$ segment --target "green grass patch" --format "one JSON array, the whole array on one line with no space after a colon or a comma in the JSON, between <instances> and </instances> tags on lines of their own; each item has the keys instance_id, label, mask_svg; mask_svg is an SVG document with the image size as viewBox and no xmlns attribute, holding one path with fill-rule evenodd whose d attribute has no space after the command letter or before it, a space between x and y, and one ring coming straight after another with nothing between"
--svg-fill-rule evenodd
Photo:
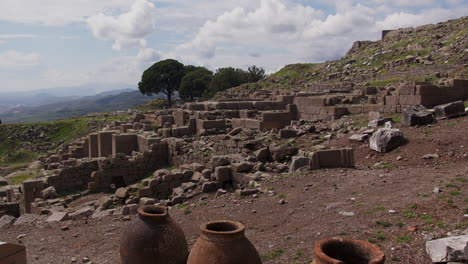
<instances>
[{"instance_id":1,"label":"green grass patch","mask_svg":"<svg viewBox=\"0 0 468 264\"><path fill-rule=\"evenodd\" d=\"M462 194L461 191L455 190L457 191L452 191L451 190L450 195L454 196L458 196Z\"/></svg>"},{"instance_id":2,"label":"green grass patch","mask_svg":"<svg viewBox=\"0 0 468 264\"><path fill-rule=\"evenodd\" d=\"M418 214L410 210L407 210L403 211L402 215L407 218L414 218L418 216Z\"/></svg>"},{"instance_id":3,"label":"green grass patch","mask_svg":"<svg viewBox=\"0 0 468 264\"><path fill-rule=\"evenodd\" d=\"M29 179L35 178L35 177L39 176L39 172L36 170L37 171L33 171L26 173L19 173L16 175L10 178L10 183L13 185L19 184Z\"/></svg>"},{"instance_id":4,"label":"green grass patch","mask_svg":"<svg viewBox=\"0 0 468 264\"><path fill-rule=\"evenodd\" d=\"M401 79L395 78L394 79L378 80L373 80L369 81L369 84L373 87L383 87L389 84L396 82L397 82Z\"/></svg>"},{"instance_id":5,"label":"green grass patch","mask_svg":"<svg viewBox=\"0 0 468 264\"><path fill-rule=\"evenodd\" d=\"M276 258L280 256L285 253L285 250L281 249L277 249L272 252L262 255L261 254L261 259L264 260L271 260Z\"/></svg>"},{"instance_id":6,"label":"green grass patch","mask_svg":"<svg viewBox=\"0 0 468 264\"><path fill-rule=\"evenodd\" d=\"M412 241L412 238L410 236L406 236L402 235L404 236L397 236L395 239L396 242L401 243L408 243Z\"/></svg>"},{"instance_id":7,"label":"green grass patch","mask_svg":"<svg viewBox=\"0 0 468 264\"><path fill-rule=\"evenodd\" d=\"M376 221L376 225L378 225L387 228L385 227L390 227L393 225L389 222L383 221Z\"/></svg>"}]
</instances>

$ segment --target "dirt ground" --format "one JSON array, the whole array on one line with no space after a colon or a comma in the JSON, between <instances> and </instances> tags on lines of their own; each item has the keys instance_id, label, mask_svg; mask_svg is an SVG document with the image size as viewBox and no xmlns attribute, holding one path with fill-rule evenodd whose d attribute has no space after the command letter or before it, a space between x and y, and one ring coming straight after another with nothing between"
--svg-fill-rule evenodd
<instances>
[{"instance_id":1,"label":"dirt ground","mask_svg":"<svg viewBox=\"0 0 468 264\"><path fill-rule=\"evenodd\" d=\"M425 251L425 241L446 236L448 232L461 233L468 228L468 198L467 194L468 172L468 140L466 133L468 126L468 117L454 119L442 121L430 127L401 128L408 140L406 145L388 154L381 154L371 151L366 144L352 143L345 137L331 140L330 146L349 146L354 147L357 165L355 169L334 169L276 175L272 180L261 182L264 192L256 197L239 197L232 192L216 198L212 195L203 194L191 200L188 205L170 208L170 214L183 228L191 246L198 237L198 225L206 221L224 219L240 221L246 225L246 235L256 247L265 263L306 264L313 260L312 248L316 241L325 237L342 236L371 241L382 247L386 254L388 263L431 263ZM119 263L119 236L122 229L130 222L110 216L100 220L74 221L58 223L47 223L41 220L34 226L16 226L0 231L0 240L23 244L27 247L29 263L71 263L75 258L79 264L83 257L89 257L93 263ZM440 158L427 160L421 157L427 154L438 154ZM433 193L434 187L440 187L441 193ZM340 212L354 213L354 216L344 216ZM62 231L61 226L69 225L69 230ZM274 191L276 195L269 195L265 191ZM278 202L282 199L286 200L285 205ZM23 239L16 238L24 233ZM393 209L397 213L388 213Z\"/></svg>"}]
</instances>

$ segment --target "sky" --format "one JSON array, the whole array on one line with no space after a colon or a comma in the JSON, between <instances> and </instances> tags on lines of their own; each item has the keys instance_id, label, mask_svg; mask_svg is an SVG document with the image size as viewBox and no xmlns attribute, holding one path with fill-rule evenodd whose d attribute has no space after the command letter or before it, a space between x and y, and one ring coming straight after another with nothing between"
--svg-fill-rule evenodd
<instances>
[{"instance_id":1,"label":"sky","mask_svg":"<svg viewBox=\"0 0 468 264\"><path fill-rule=\"evenodd\" d=\"M379 40L382 30L417 26L457 18L468 14L468 0L286 0L98 0L0 0L0 92L9 92L61 87L75 87L83 85L126 85L135 88L144 70L159 60L170 58L176 59L185 64L204 66L212 70L229 66L244 68L255 65L265 68L267 72L273 72L290 63L320 62L341 58L356 40Z\"/></svg>"}]
</instances>

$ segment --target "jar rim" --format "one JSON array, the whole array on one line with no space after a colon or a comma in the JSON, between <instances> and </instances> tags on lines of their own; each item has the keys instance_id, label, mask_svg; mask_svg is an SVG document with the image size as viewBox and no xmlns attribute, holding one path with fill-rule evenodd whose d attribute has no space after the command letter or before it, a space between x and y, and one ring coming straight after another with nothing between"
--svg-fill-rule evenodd
<instances>
[{"instance_id":1,"label":"jar rim","mask_svg":"<svg viewBox=\"0 0 468 264\"><path fill-rule=\"evenodd\" d=\"M160 205L143 205L145 206L140 206L137 211L139 215L143 216L152 217L166 217L168 214L168 208Z\"/></svg>"},{"instance_id":2,"label":"jar rim","mask_svg":"<svg viewBox=\"0 0 468 264\"><path fill-rule=\"evenodd\" d=\"M206 234L217 235L230 235L243 233L245 231L245 227L242 223L234 221L226 220L219 220L215 221L212 221L204 223L200 226L201 231Z\"/></svg>"}]
</instances>

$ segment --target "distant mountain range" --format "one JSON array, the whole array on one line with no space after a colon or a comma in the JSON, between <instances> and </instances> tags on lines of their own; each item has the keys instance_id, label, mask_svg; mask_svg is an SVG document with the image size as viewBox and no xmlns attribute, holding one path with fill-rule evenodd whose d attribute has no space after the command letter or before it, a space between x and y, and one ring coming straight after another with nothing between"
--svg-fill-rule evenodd
<instances>
[{"instance_id":1,"label":"distant mountain range","mask_svg":"<svg viewBox=\"0 0 468 264\"><path fill-rule=\"evenodd\" d=\"M122 92L126 90L130 90L134 91L136 89L129 89L129 85L115 84L96 84L92 85L85 85L73 87L59 88L54 88L26 91L4 92L0 92L0 105L7 106L15 105L36 106L42 105L62 102L80 98L87 96L91 96L99 94L102 95L111 95Z\"/></svg>"},{"instance_id":2,"label":"distant mountain range","mask_svg":"<svg viewBox=\"0 0 468 264\"><path fill-rule=\"evenodd\" d=\"M1 107L3 101L7 101L3 97L0 101L0 119L5 123L22 123L48 121L73 117L90 113L123 110L135 107L143 104L151 100L164 97L163 95L151 96L142 95L138 90L130 89L125 89L121 90L107 91L95 95L76 98L78 96L56 97L45 95L41 97L41 93L36 94L36 104L27 105L24 102L31 99L24 97L22 103L17 103L21 106L7 107L5 105ZM39 102L41 98L47 98L44 100L53 103L43 104ZM10 105L16 102L10 101Z\"/></svg>"}]
</instances>

